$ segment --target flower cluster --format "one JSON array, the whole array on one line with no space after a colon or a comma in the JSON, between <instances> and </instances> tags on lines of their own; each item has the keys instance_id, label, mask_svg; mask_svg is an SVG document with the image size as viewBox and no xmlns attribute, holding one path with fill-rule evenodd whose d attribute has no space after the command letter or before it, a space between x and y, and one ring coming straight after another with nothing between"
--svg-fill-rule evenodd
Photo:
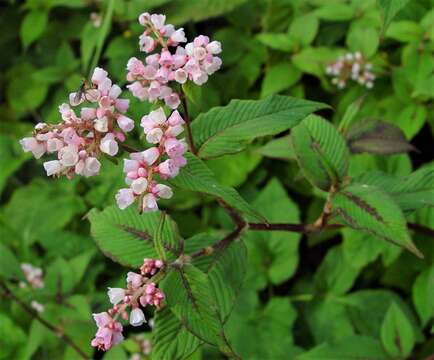
<instances>
[{"instance_id":1,"label":"flower cluster","mask_svg":"<svg viewBox=\"0 0 434 360\"><path fill-rule=\"evenodd\" d=\"M27 263L22 263L21 266L21 270L22 270L27 281L30 286L35 289L43 288L44 287L43 276L43 272L41 268L39 268ZM26 286L23 282L20 287L24 287Z\"/></svg>"},{"instance_id":2,"label":"flower cluster","mask_svg":"<svg viewBox=\"0 0 434 360\"><path fill-rule=\"evenodd\" d=\"M214 55L221 53L221 44L217 41L212 41L206 36L201 35L195 38L193 42L186 44L185 48L178 44L187 42L183 28L175 29L173 25L165 23L165 15L143 13L139 18L139 23L145 27L145 31L140 37L140 50L148 54L154 51L159 44L161 51L147 56L144 63L140 60L134 57L129 60L127 66L127 80L132 83L127 86L134 96L142 101L147 100L151 102L162 99L169 108L176 109L180 104L180 95L169 86L172 81L182 84L191 79L196 85L202 85L208 80L208 76L217 71L221 66L222 62L220 58Z\"/></svg>"},{"instance_id":3,"label":"flower cluster","mask_svg":"<svg viewBox=\"0 0 434 360\"><path fill-rule=\"evenodd\" d=\"M129 100L118 98L122 91L120 87L112 84L107 72L100 68L95 68L90 84L83 84L82 91L70 94L70 105L65 103L58 107L63 121L59 124L53 125L42 123L37 124L32 137L25 138L20 141L24 151L31 152L38 159L46 153L51 154L57 153L57 159L45 162L44 167L48 176L55 175L65 175L69 178L73 178L76 174L87 177L97 175L101 165L98 159L102 152L113 157L118 151L118 141L125 141L125 134L134 128L134 121L124 115L129 105ZM92 107L81 107L79 116L77 116L73 108L82 104L84 102L97 105Z\"/></svg>"},{"instance_id":4,"label":"flower cluster","mask_svg":"<svg viewBox=\"0 0 434 360\"><path fill-rule=\"evenodd\" d=\"M91 345L105 351L123 340L122 330L123 330L122 324L118 320L119 316L126 321L129 317L129 323L133 326L139 326L146 322L145 316L141 308L150 305L160 309L165 297L163 292L158 288L151 278L153 276L165 266L161 260L145 259L140 269L140 274L133 272L128 272L127 277L127 288L109 288L108 295L110 301L114 306L106 312L93 314L94 319L98 328L95 338L92 340ZM126 310L130 310L129 316Z\"/></svg>"},{"instance_id":5,"label":"flower cluster","mask_svg":"<svg viewBox=\"0 0 434 360\"><path fill-rule=\"evenodd\" d=\"M141 124L146 135L146 140L154 146L142 152L134 153L130 153L130 159L124 159L124 172L126 175L125 181L129 188L124 188L119 190L116 196L116 200L119 208L124 209L129 206L138 198L140 211L154 211L158 209L157 200L161 198L168 199L172 197L172 191L170 187L155 181L154 175L158 174L162 180L174 177L179 173L179 169L186 164L186 160L183 156L187 149L187 145L183 139L179 140L175 137L183 132L183 127L184 121L180 115L176 110L167 118L162 107L142 117Z\"/></svg>"},{"instance_id":6,"label":"flower cluster","mask_svg":"<svg viewBox=\"0 0 434 360\"><path fill-rule=\"evenodd\" d=\"M375 76L372 71L372 64L366 61L366 60L360 52L353 53L355 54L349 53L343 56L338 57L337 61L327 66L326 71L327 75L333 76L332 83L340 89L342 89L346 87L348 80L352 80L369 89L373 88L374 84Z\"/></svg>"}]
</instances>

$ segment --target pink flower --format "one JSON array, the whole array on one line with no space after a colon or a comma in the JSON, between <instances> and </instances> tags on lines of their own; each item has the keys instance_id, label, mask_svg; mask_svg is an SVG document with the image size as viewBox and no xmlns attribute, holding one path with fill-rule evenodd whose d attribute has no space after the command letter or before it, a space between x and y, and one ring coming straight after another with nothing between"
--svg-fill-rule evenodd
<instances>
[{"instance_id":1,"label":"pink flower","mask_svg":"<svg viewBox=\"0 0 434 360\"><path fill-rule=\"evenodd\" d=\"M133 130L134 128L134 121L131 119L123 115L121 115L117 118L117 122L120 129L125 132L129 132Z\"/></svg>"},{"instance_id":2,"label":"pink flower","mask_svg":"<svg viewBox=\"0 0 434 360\"><path fill-rule=\"evenodd\" d=\"M117 143L114 139L114 135L112 133L108 133L101 139L100 150L103 152L111 156L113 156L117 154L119 148Z\"/></svg>"},{"instance_id":3,"label":"pink flower","mask_svg":"<svg viewBox=\"0 0 434 360\"><path fill-rule=\"evenodd\" d=\"M51 160L53 161L48 161L43 163L43 166L46 171L47 176L49 176L57 174L63 171L65 168L60 161L56 160Z\"/></svg>"},{"instance_id":4,"label":"pink flower","mask_svg":"<svg viewBox=\"0 0 434 360\"><path fill-rule=\"evenodd\" d=\"M143 87L139 81L137 81L129 85L127 85L127 87L133 95L134 96L138 98L142 101L148 98L149 97L148 88Z\"/></svg>"},{"instance_id":5,"label":"pink flower","mask_svg":"<svg viewBox=\"0 0 434 360\"><path fill-rule=\"evenodd\" d=\"M171 115L170 115L168 119L168 122L171 126L182 125L186 122L182 119L182 118L178 111L176 110L174 111L173 111Z\"/></svg>"},{"instance_id":6,"label":"pink flower","mask_svg":"<svg viewBox=\"0 0 434 360\"><path fill-rule=\"evenodd\" d=\"M145 66L144 66L143 62L138 59L134 57L133 57L129 59L127 65L127 70L131 73L136 76L143 74L145 70Z\"/></svg>"},{"instance_id":7,"label":"pink flower","mask_svg":"<svg viewBox=\"0 0 434 360\"><path fill-rule=\"evenodd\" d=\"M118 304L120 302L124 299L125 295L125 290L121 288L110 288L109 286L108 290L109 289L107 293L111 303L114 305Z\"/></svg>"},{"instance_id":8,"label":"pink flower","mask_svg":"<svg viewBox=\"0 0 434 360\"><path fill-rule=\"evenodd\" d=\"M172 190L169 186L162 184L157 184L153 189L154 194L158 196L160 198L166 199L170 199L173 195L173 191Z\"/></svg>"},{"instance_id":9,"label":"pink flower","mask_svg":"<svg viewBox=\"0 0 434 360\"><path fill-rule=\"evenodd\" d=\"M164 142L165 149L167 153L170 157L178 157L182 155L186 152L187 148L186 142L178 140L175 138L169 138Z\"/></svg>"},{"instance_id":10,"label":"pink flower","mask_svg":"<svg viewBox=\"0 0 434 360\"><path fill-rule=\"evenodd\" d=\"M116 110L122 113L124 113L128 110L129 104L129 99L116 99L115 104L115 106Z\"/></svg>"},{"instance_id":11,"label":"pink flower","mask_svg":"<svg viewBox=\"0 0 434 360\"><path fill-rule=\"evenodd\" d=\"M156 147L152 147L142 152L141 155L144 162L148 165L153 165L160 155L159 149Z\"/></svg>"},{"instance_id":12,"label":"pink flower","mask_svg":"<svg viewBox=\"0 0 434 360\"><path fill-rule=\"evenodd\" d=\"M183 69L177 69L174 74L174 77L175 81L181 84L184 84L188 79L188 73Z\"/></svg>"},{"instance_id":13,"label":"pink flower","mask_svg":"<svg viewBox=\"0 0 434 360\"><path fill-rule=\"evenodd\" d=\"M131 205L135 200L135 197L132 189L120 189L116 195L116 201L119 208L123 210L124 209Z\"/></svg>"},{"instance_id":14,"label":"pink flower","mask_svg":"<svg viewBox=\"0 0 434 360\"><path fill-rule=\"evenodd\" d=\"M96 158L92 157L88 157L85 161L83 172L83 175L86 177L94 176L98 174L100 170L101 164Z\"/></svg>"},{"instance_id":15,"label":"pink flower","mask_svg":"<svg viewBox=\"0 0 434 360\"><path fill-rule=\"evenodd\" d=\"M139 274L132 272L128 272L127 275L127 283L131 285L133 289L138 289L141 285L142 287L143 280L142 276Z\"/></svg>"},{"instance_id":16,"label":"pink flower","mask_svg":"<svg viewBox=\"0 0 434 360\"><path fill-rule=\"evenodd\" d=\"M171 53L167 50L163 50L160 57L159 61L160 65L164 66L168 66L172 65L173 61L173 59Z\"/></svg>"},{"instance_id":17,"label":"pink flower","mask_svg":"<svg viewBox=\"0 0 434 360\"><path fill-rule=\"evenodd\" d=\"M158 165L158 170L162 176L166 177L170 177L169 178L177 176L179 172L179 167L178 167L173 159L168 159Z\"/></svg>"},{"instance_id":18,"label":"pink flower","mask_svg":"<svg viewBox=\"0 0 434 360\"><path fill-rule=\"evenodd\" d=\"M151 52L155 49L156 45L156 44L155 40L151 37L147 35L141 35L139 38L139 44L140 50L147 53Z\"/></svg>"},{"instance_id":19,"label":"pink flower","mask_svg":"<svg viewBox=\"0 0 434 360\"><path fill-rule=\"evenodd\" d=\"M185 36L185 33L183 28L180 28L172 33L170 36L170 40L175 44L176 44L188 41L187 40Z\"/></svg>"},{"instance_id":20,"label":"pink flower","mask_svg":"<svg viewBox=\"0 0 434 360\"><path fill-rule=\"evenodd\" d=\"M147 115L143 116L141 120L141 125L143 128L145 133L149 132L153 129L162 125L166 122L166 116L162 107L158 108L158 109L151 112Z\"/></svg>"},{"instance_id":21,"label":"pink flower","mask_svg":"<svg viewBox=\"0 0 434 360\"><path fill-rule=\"evenodd\" d=\"M135 327L140 326L144 323L146 322L145 316L143 312L140 308L135 308L131 311L130 316L130 324Z\"/></svg>"},{"instance_id":22,"label":"pink flower","mask_svg":"<svg viewBox=\"0 0 434 360\"><path fill-rule=\"evenodd\" d=\"M42 157L42 156L46 151L46 149L43 143L39 143L36 139L32 137L27 137L29 138L23 138L20 142L20 143L22 147L25 152L32 152L32 153L36 159L38 159Z\"/></svg>"},{"instance_id":23,"label":"pink flower","mask_svg":"<svg viewBox=\"0 0 434 360\"><path fill-rule=\"evenodd\" d=\"M165 104L169 107L173 109L175 109L179 106L181 101L180 100L179 96L177 93L173 92L173 93L169 95L164 98Z\"/></svg>"},{"instance_id":24,"label":"pink flower","mask_svg":"<svg viewBox=\"0 0 434 360\"><path fill-rule=\"evenodd\" d=\"M134 193L134 194L139 195L143 193L147 190L148 185L148 181L144 178L140 177L136 179L131 183L131 188Z\"/></svg>"},{"instance_id":25,"label":"pink flower","mask_svg":"<svg viewBox=\"0 0 434 360\"><path fill-rule=\"evenodd\" d=\"M153 128L153 129L149 131L146 135L146 141L152 144L158 144L161 140L163 136L163 130L162 132L161 128Z\"/></svg>"},{"instance_id":26,"label":"pink flower","mask_svg":"<svg viewBox=\"0 0 434 360\"><path fill-rule=\"evenodd\" d=\"M110 349L113 345L120 343L123 339L122 330L123 330L122 325L118 322L113 320L107 312L97 314L93 314L94 319L98 327L98 329L94 339L92 340L91 345L100 349L101 350L106 351Z\"/></svg>"},{"instance_id":27,"label":"pink flower","mask_svg":"<svg viewBox=\"0 0 434 360\"><path fill-rule=\"evenodd\" d=\"M61 149L60 149L58 154L61 165L66 166L73 166L78 162L79 158L78 154L77 149L75 146L71 145L67 146L66 146Z\"/></svg>"}]
</instances>

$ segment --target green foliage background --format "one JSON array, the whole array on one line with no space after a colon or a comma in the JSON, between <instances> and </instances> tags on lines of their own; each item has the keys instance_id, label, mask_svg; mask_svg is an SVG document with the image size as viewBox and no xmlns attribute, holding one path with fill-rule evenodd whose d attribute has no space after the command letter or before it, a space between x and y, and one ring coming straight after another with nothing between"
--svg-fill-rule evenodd
<instances>
[{"instance_id":1,"label":"green foliage background","mask_svg":"<svg viewBox=\"0 0 434 360\"><path fill-rule=\"evenodd\" d=\"M44 290L18 289L18 296L29 304L33 299L45 305L42 317L62 328L90 357L94 353L89 344L95 329L90 313L107 309L106 286L123 286L127 270L104 256L91 237L87 214L92 208L103 209L114 203L114 194L123 184L121 164L104 161L101 174L93 179L47 180L40 162L23 153L17 141L31 132L35 122L59 122L58 105L65 101L69 92L75 91L98 59L115 81L125 85L126 63L131 56L140 57L137 39L141 29L136 20L139 14L147 10L167 14L169 22L185 27L188 37L202 33L222 42L224 67L203 87L190 89L189 104L193 116L235 99L260 99L276 93L328 103L334 108L321 113L337 126L349 105L364 95L364 102L353 121L381 120L397 125L420 152L388 156L361 154L351 156L349 175L354 178L371 169L402 177L432 162L433 147L434 49L434 4L432 0L352 0L122 0L110 1L74 0L4 1L0 6L0 244L0 276L22 278L18 263L28 262L44 269ZM353 230L343 229L310 236L283 232L256 232L245 235L247 276L226 327L230 343L243 359L423 359L434 353L433 326L434 304L434 241L429 237L413 231L413 241L426 257L422 260L394 245ZM235 187L258 212L274 222L306 223L314 221L320 212L325 195L302 178L286 133L273 137L270 131L237 153L205 160L221 185ZM76 353L14 303L0 297L0 359L76 359ZM219 233L217 229L231 229L231 221L213 198L177 188L174 198L164 203L184 238L208 231L204 246ZM347 51L360 51L371 60L378 78L372 91L353 84L338 92L325 75L325 65ZM139 350L135 337L138 330L127 329L130 339L104 356L108 359L125 359ZM426 207L407 216L409 221L434 228L434 210ZM213 348L202 345L190 359L220 359L224 357ZM131 98L130 115L137 123L151 107ZM92 11L104 18L98 27L89 19ZM140 148L140 132L137 128L130 143ZM159 359L159 348L147 358ZM143 336L150 338L149 327Z\"/></svg>"}]
</instances>

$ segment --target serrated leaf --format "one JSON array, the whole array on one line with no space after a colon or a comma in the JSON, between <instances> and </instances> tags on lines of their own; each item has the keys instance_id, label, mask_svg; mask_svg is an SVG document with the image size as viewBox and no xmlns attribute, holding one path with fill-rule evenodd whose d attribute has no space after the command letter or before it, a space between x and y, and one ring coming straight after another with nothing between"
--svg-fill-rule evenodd
<instances>
[{"instance_id":1,"label":"serrated leaf","mask_svg":"<svg viewBox=\"0 0 434 360\"><path fill-rule=\"evenodd\" d=\"M255 218L263 222L263 218L240 196L236 190L231 187L219 184L215 176L202 160L190 153L186 153L187 165L182 168L178 176L170 180L170 183L181 188L204 193L215 196L224 200L228 204L238 210L245 215Z\"/></svg>"},{"instance_id":2,"label":"serrated leaf","mask_svg":"<svg viewBox=\"0 0 434 360\"><path fill-rule=\"evenodd\" d=\"M424 257L415 246L409 236L406 224L406 220L400 208L388 194L376 187L364 184L353 184L344 188L334 195L332 199L333 214L338 215L338 220L351 228L365 232L403 247L420 257Z\"/></svg>"},{"instance_id":3,"label":"serrated leaf","mask_svg":"<svg viewBox=\"0 0 434 360\"><path fill-rule=\"evenodd\" d=\"M434 164L429 164L406 176L400 177L384 173L379 171L367 172L354 179L354 181L361 184L372 185L380 188L389 194L404 212L409 212L424 207L434 207Z\"/></svg>"},{"instance_id":4,"label":"serrated leaf","mask_svg":"<svg viewBox=\"0 0 434 360\"><path fill-rule=\"evenodd\" d=\"M384 20L384 28L388 28L387 27L395 16L409 1L410 0L378 0L378 2L383 12Z\"/></svg>"},{"instance_id":5,"label":"serrated leaf","mask_svg":"<svg viewBox=\"0 0 434 360\"><path fill-rule=\"evenodd\" d=\"M297 159L305 177L314 185L327 192L331 186L336 186L347 174L349 163L349 152L344 139L334 126L322 118L311 114L292 130L291 138L293 146Z\"/></svg>"},{"instance_id":6,"label":"serrated leaf","mask_svg":"<svg viewBox=\"0 0 434 360\"><path fill-rule=\"evenodd\" d=\"M166 261L166 255L164 247L164 226L166 218L166 215L163 211L160 215L160 219L159 220L158 225L153 235L153 239L154 247L156 251L158 254L158 258L164 261Z\"/></svg>"},{"instance_id":7,"label":"serrated leaf","mask_svg":"<svg viewBox=\"0 0 434 360\"><path fill-rule=\"evenodd\" d=\"M376 154L388 155L402 153L416 150L416 148L407 141L404 134L400 128L390 123L381 121L369 120L367 121L361 121L351 128L349 130L347 136L348 145L352 153L360 153L364 152Z\"/></svg>"},{"instance_id":8,"label":"serrated leaf","mask_svg":"<svg viewBox=\"0 0 434 360\"><path fill-rule=\"evenodd\" d=\"M384 347L389 354L394 357L406 357L410 354L415 342L412 326L410 322L402 311L394 302L389 308L384 319L381 330L381 339Z\"/></svg>"},{"instance_id":9,"label":"serrated leaf","mask_svg":"<svg viewBox=\"0 0 434 360\"><path fill-rule=\"evenodd\" d=\"M158 255L153 245L152 238L156 231L159 223L160 213L156 212L139 214L137 210L133 207L121 210L115 206L110 206L101 211L94 209L88 214L88 218L91 224L91 233L96 243L103 253L114 261L126 266L135 267L139 267L143 262L143 258L157 258ZM166 221L164 225L163 235L166 245L176 248L177 242L177 236L170 221Z\"/></svg>"},{"instance_id":10,"label":"serrated leaf","mask_svg":"<svg viewBox=\"0 0 434 360\"><path fill-rule=\"evenodd\" d=\"M21 25L20 34L23 45L27 47L41 36L45 29L48 21L48 15L47 11L41 10L33 10L26 15Z\"/></svg>"},{"instance_id":11,"label":"serrated leaf","mask_svg":"<svg viewBox=\"0 0 434 360\"><path fill-rule=\"evenodd\" d=\"M192 124L192 129L195 143L199 157L213 157L238 152L244 149L250 141L258 137L276 134L294 127L305 117L316 110L327 107L325 104L294 98L284 96L274 95L262 100L233 100L226 106L213 108L209 112L200 115Z\"/></svg>"},{"instance_id":12,"label":"serrated leaf","mask_svg":"<svg viewBox=\"0 0 434 360\"><path fill-rule=\"evenodd\" d=\"M201 271L192 265L186 265L181 268L176 268L172 269L161 283L160 287L166 296L167 305L176 316L181 323L192 333L202 341L215 345L219 343L220 324L219 319L217 314L217 310L206 274Z\"/></svg>"},{"instance_id":13,"label":"serrated leaf","mask_svg":"<svg viewBox=\"0 0 434 360\"><path fill-rule=\"evenodd\" d=\"M176 317L168 307L166 307L161 310L156 312L155 323L152 333L153 339L152 356L157 360L172 360L185 359L197 349L200 344L200 340L187 330L180 320Z\"/></svg>"},{"instance_id":14,"label":"serrated leaf","mask_svg":"<svg viewBox=\"0 0 434 360\"><path fill-rule=\"evenodd\" d=\"M211 290L216 303L219 316L222 324L226 322L231 312L238 294L242 287L247 265L247 250L242 240L233 241L229 246L218 248L213 255L207 269Z\"/></svg>"}]
</instances>

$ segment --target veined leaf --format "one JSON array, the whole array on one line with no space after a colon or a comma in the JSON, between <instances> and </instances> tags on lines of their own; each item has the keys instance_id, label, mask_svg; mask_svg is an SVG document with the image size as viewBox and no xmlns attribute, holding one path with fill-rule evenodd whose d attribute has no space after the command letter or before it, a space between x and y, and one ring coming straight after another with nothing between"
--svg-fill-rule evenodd
<instances>
[{"instance_id":1,"label":"veined leaf","mask_svg":"<svg viewBox=\"0 0 434 360\"><path fill-rule=\"evenodd\" d=\"M409 320L399 307L395 304L392 304L389 308L384 319L381 330L381 339L385 349L392 357L405 358L410 354L414 345L415 339L412 326Z\"/></svg>"},{"instance_id":2,"label":"veined leaf","mask_svg":"<svg viewBox=\"0 0 434 360\"><path fill-rule=\"evenodd\" d=\"M404 215L399 207L388 194L373 186L355 183L344 188L334 195L332 199L333 213L338 216L338 220L350 227L354 229L362 231L404 247L419 257L424 257L415 246L409 236Z\"/></svg>"},{"instance_id":3,"label":"veined leaf","mask_svg":"<svg viewBox=\"0 0 434 360\"><path fill-rule=\"evenodd\" d=\"M413 302L423 326L426 326L430 318L434 317L434 300L433 296L434 292L434 265L431 265L431 267L422 272L417 278L413 285L412 294Z\"/></svg>"},{"instance_id":4,"label":"veined leaf","mask_svg":"<svg viewBox=\"0 0 434 360\"><path fill-rule=\"evenodd\" d=\"M257 150L261 154L266 157L291 160L295 160L295 156L294 151L292 144L291 138L289 135L272 140Z\"/></svg>"},{"instance_id":5,"label":"veined leaf","mask_svg":"<svg viewBox=\"0 0 434 360\"><path fill-rule=\"evenodd\" d=\"M407 176L403 177L399 177L378 171L368 172L354 179L354 181L361 184L372 185L380 188L389 194L404 212L409 212L424 207L434 207L434 164L429 164Z\"/></svg>"},{"instance_id":6,"label":"veined leaf","mask_svg":"<svg viewBox=\"0 0 434 360\"><path fill-rule=\"evenodd\" d=\"M364 152L376 154L388 155L412 151L417 149L407 141L404 134L400 128L390 123L380 121L370 120L368 121L360 122L353 127L348 131L347 138L348 145L352 153L359 153Z\"/></svg>"},{"instance_id":7,"label":"veined leaf","mask_svg":"<svg viewBox=\"0 0 434 360\"><path fill-rule=\"evenodd\" d=\"M222 199L231 206L238 210L242 213L249 216L264 221L263 217L256 212L238 193L236 190L231 187L222 185L219 184L211 170L205 165L203 161L190 153L186 153L187 165L181 169L180 173L177 177L170 180L170 183L181 188L204 193L215 196Z\"/></svg>"},{"instance_id":8,"label":"veined leaf","mask_svg":"<svg viewBox=\"0 0 434 360\"><path fill-rule=\"evenodd\" d=\"M298 124L301 120L314 111L327 107L325 104L284 96L275 95L262 100L233 100L227 106L214 108L204 114L199 115L192 125L192 129L195 143L199 156L205 158L238 152L244 149L249 142L258 137L276 134L289 129Z\"/></svg>"},{"instance_id":9,"label":"veined leaf","mask_svg":"<svg viewBox=\"0 0 434 360\"><path fill-rule=\"evenodd\" d=\"M172 270L161 283L161 288L164 292L166 296L168 306L182 324L192 333L201 340L210 344L218 345L219 341L220 325L217 310L206 274L201 271L192 265L186 265L181 268L177 268Z\"/></svg>"},{"instance_id":10,"label":"veined leaf","mask_svg":"<svg viewBox=\"0 0 434 360\"><path fill-rule=\"evenodd\" d=\"M155 323L152 334L153 340L152 356L157 360L171 360L184 359L194 352L200 344L200 340L187 330L180 320L176 317L168 307L166 307L161 310L156 312Z\"/></svg>"},{"instance_id":11,"label":"veined leaf","mask_svg":"<svg viewBox=\"0 0 434 360\"><path fill-rule=\"evenodd\" d=\"M318 187L323 190L328 191L332 185L337 185L343 178L347 174L349 162L349 152L344 139L334 126L322 118L314 115L310 115L292 130L292 142L297 159L305 176L313 185Z\"/></svg>"},{"instance_id":12,"label":"veined leaf","mask_svg":"<svg viewBox=\"0 0 434 360\"><path fill-rule=\"evenodd\" d=\"M142 264L144 258L156 258L158 255L153 245L152 236L156 233L160 217L160 212L156 212L139 214L133 206L122 211L115 206L110 206L101 211L94 209L87 215L91 224L91 233L97 244L103 253L114 261L126 266L137 267ZM176 234L169 218L167 218L162 231L162 236L167 246L174 248L177 243Z\"/></svg>"}]
</instances>

